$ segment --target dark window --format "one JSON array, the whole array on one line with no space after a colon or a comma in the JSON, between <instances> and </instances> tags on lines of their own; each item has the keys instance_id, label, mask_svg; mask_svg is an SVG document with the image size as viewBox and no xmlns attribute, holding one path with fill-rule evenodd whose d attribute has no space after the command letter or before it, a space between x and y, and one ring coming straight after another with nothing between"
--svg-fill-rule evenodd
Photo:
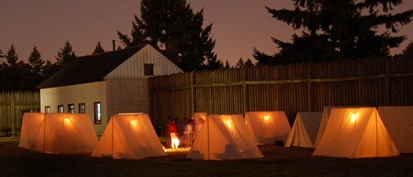
<instances>
[{"instance_id":1,"label":"dark window","mask_svg":"<svg viewBox=\"0 0 413 177\"><path fill-rule=\"evenodd\" d=\"M51 109L50 106L45 106L45 113L51 113Z\"/></svg>"},{"instance_id":2,"label":"dark window","mask_svg":"<svg viewBox=\"0 0 413 177\"><path fill-rule=\"evenodd\" d=\"M79 113L82 113L80 114L85 113L86 113L86 109L85 111L86 107L85 109L85 103L79 103L78 108L79 106Z\"/></svg>"},{"instance_id":3,"label":"dark window","mask_svg":"<svg viewBox=\"0 0 413 177\"><path fill-rule=\"evenodd\" d=\"M68 113L75 113L75 109L74 104L68 104Z\"/></svg>"},{"instance_id":4,"label":"dark window","mask_svg":"<svg viewBox=\"0 0 413 177\"><path fill-rule=\"evenodd\" d=\"M99 102L95 102L94 105L94 120L95 124L101 124L101 103Z\"/></svg>"},{"instance_id":5,"label":"dark window","mask_svg":"<svg viewBox=\"0 0 413 177\"><path fill-rule=\"evenodd\" d=\"M64 113L64 109L63 105L58 105L58 113Z\"/></svg>"},{"instance_id":6,"label":"dark window","mask_svg":"<svg viewBox=\"0 0 413 177\"><path fill-rule=\"evenodd\" d=\"M153 76L154 74L154 69L153 71L154 67L154 64L144 64L144 75L147 76Z\"/></svg>"}]
</instances>

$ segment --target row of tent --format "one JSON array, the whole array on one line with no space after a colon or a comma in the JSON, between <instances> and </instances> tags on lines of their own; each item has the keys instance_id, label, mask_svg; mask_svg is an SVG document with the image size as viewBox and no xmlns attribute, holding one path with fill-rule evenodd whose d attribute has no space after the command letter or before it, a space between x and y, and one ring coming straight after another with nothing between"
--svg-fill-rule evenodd
<instances>
[{"instance_id":1,"label":"row of tent","mask_svg":"<svg viewBox=\"0 0 413 177\"><path fill-rule=\"evenodd\" d=\"M290 134L285 143L285 147L294 146L300 147L315 148L313 155L318 156L343 157L348 158L381 157L397 156L400 153L413 153L413 141L410 140L413 135L413 107L409 106L382 106L377 109L374 107L325 107L322 113L307 112L303 113L298 113L297 115Z\"/></svg>"},{"instance_id":2,"label":"row of tent","mask_svg":"<svg viewBox=\"0 0 413 177\"><path fill-rule=\"evenodd\" d=\"M112 157L118 159L140 159L148 157L162 156L166 154L155 132L148 115L144 114L125 114L112 116L100 140L99 141L88 115L84 114L52 113L50 114L38 113L24 113L20 138L18 147L29 149L33 151L56 154L90 154L94 157Z\"/></svg>"},{"instance_id":3,"label":"row of tent","mask_svg":"<svg viewBox=\"0 0 413 177\"><path fill-rule=\"evenodd\" d=\"M316 148L313 155L320 156L343 157L351 158L396 156L400 153L413 153L413 144L408 138L413 135L413 128L412 107L379 107L378 111L373 107L352 107L340 108L326 107L323 112L301 112L297 114L294 124L291 129L284 111L258 112L247 112L244 118L240 115L208 115L204 113L194 113L196 138L187 157L191 159L213 160L259 158L263 157L256 144L272 144L277 141L284 141L286 147L293 146L301 147ZM145 114L129 114L112 116L104 133L99 142L87 115L77 114L51 114L31 113L24 115L22 129L19 146L28 149L49 153L90 153L95 157L109 157L127 159L139 159L150 157L166 155L150 121L149 116Z\"/></svg>"}]
</instances>

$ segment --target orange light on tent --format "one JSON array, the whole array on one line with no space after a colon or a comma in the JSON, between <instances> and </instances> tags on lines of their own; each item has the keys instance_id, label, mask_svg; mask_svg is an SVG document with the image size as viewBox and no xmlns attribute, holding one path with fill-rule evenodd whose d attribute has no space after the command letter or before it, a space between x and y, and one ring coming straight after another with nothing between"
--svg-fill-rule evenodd
<instances>
[{"instance_id":1,"label":"orange light on tent","mask_svg":"<svg viewBox=\"0 0 413 177\"><path fill-rule=\"evenodd\" d=\"M227 127L232 129L233 127L230 119L226 119L228 120L225 120L225 123Z\"/></svg>"},{"instance_id":2,"label":"orange light on tent","mask_svg":"<svg viewBox=\"0 0 413 177\"><path fill-rule=\"evenodd\" d=\"M350 118L350 122L353 123L355 123L356 119L357 121L358 115L356 114L352 114Z\"/></svg>"},{"instance_id":3,"label":"orange light on tent","mask_svg":"<svg viewBox=\"0 0 413 177\"><path fill-rule=\"evenodd\" d=\"M263 117L264 121L269 121L270 120L270 116L266 115Z\"/></svg>"},{"instance_id":4,"label":"orange light on tent","mask_svg":"<svg viewBox=\"0 0 413 177\"><path fill-rule=\"evenodd\" d=\"M133 119L131 120L130 121L131 125L135 126L136 128L137 126L137 120Z\"/></svg>"},{"instance_id":5,"label":"orange light on tent","mask_svg":"<svg viewBox=\"0 0 413 177\"><path fill-rule=\"evenodd\" d=\"M64 121L66 124L70 124L71 122L69 118L64 118Z\"/></svg>"}]
</instances>

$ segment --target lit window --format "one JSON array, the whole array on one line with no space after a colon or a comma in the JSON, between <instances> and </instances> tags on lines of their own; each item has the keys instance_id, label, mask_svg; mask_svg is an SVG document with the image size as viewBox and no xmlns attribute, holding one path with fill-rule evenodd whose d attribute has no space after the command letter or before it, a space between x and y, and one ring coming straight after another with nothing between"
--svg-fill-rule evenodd
<instances>
[{"instance_id":1,"label":"lit window","mask_svg":"<svg viewBox=\"0 0 413 177\"><path fill-rule=\"evenodd\" d=\"M144 75L147 76L153 76L154 74L154 64L144 64Z\"/></svg>"},{"instance_id":2,"label":"lit window","mask_svg":"<svg viewBox=\"0 0 413 177\"><path fill-rule=\"evenodd\" d=\"M84 114L82 113L86 113L85 108L85 103L79 103L78 108L79 106L79 113Z\"/></svg>"},{"instance_id":3,"label":"lit window","mask_svg":"<svg viewBox=\"0 0 413 177\"><path fill-rule=\"evenodd\" d=\"M95 124L101 124L101 103L99 102L95 102L94 105L94 120Z\"/></svg>"},{"instance_id":4,"label":"lit window","mask_svg":"<svg viewBox=\"0 0 413 177\"><path fill-rule=\"evenodd\" d=\"M45 113L51 113L51 109L50 106L45 106Z\"/></svg>"},{"instance_id":5,"label":"lit window","mask_svg":"<svg viewBox=\"0 0 413 177\"><path fill-rule=\"evenodd\" d=\"M75 109L74 104L68 104L68 113L75 113Z\"/></svg>"},{"instance_id":6,"label":"lit window","mask_svg":"<svg viewBox=\"0 0 413 177\"><path fill-rule=\"evenodd\" d=\"M58 105L58 113L63 113L64 112L64 108L63 105Z\"/></svg>"}]
</instances>

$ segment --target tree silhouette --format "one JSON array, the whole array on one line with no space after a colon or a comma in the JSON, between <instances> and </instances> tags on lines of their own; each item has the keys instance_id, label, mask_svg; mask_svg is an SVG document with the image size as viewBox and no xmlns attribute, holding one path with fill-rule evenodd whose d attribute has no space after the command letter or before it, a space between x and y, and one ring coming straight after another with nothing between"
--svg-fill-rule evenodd
<instances>
[{"instance_id":1,"label":"tree silhouette","mask_svg":"<svg viewBox=\"0 0 413 177\"><path fill-rule=\"evenodd\" d=\"M302 29L302 35L293 34L292 43L286 42L273 38L273 42L277 45L280 51L273 55L268 55L259 51L254 49L254 58L258 60L259 65L291 63L298 62L314 62L341 58L352 59L374 56L388 56L391 48L398 47L401 42L407 38L404 36L392 36L398 32L399 25L405 25L409 23L413 14L413 10L409 10L395 14L391 13L394 6L402 5L402 0L364 0L360 1L346 0L294 0L295 10L280 9L278 10L267 7L268 12L272 14L273 18L286 23L296 29ZM386 30L382 33L378 33L377 29L382 27Z\"/></svg>"},{"instance_id":2,"label":"tree silhouette","mask_svg":"<svg viewBox=\"0 0 413 177\"><path fill-rule=\"evenodd\" d=\"M57 56L56 58L55 56L56 61L56 65L60 68L76 58L75 52L72 49L72 47L68 40L67 42L66 40L65 45L65 46L58 51Z\"/></svg>"},{"instance_id":3,"label":"tree silhouette","mask_svg":"<svg viewBox=\"0 0 413 177\"><path fill-rule=\"evenodd\" d=\"M99 40L93 52L93 54L104 53L105 53L105 51L101 45Z\"/></svg>"},{"instance_id":4,"label":"tree silhouette","mask_svg":"<svg viewBox=\"0 0 413 177\"><path fill-rule=\"evenodd\" d=\"M189 4L184 0L141 0L141 14L140 18L135 15L135 20L133 23L133 28L131 34L131 38L123 34L118 31L119 39L127 46L137 45L147 42L159 50L173 62L185 71L189 71L203 69L207 69L222 68L222 63L217 58L216 54L212 51L215 45L215 41L210 36L212 28L212 23L203 28L203 10L194 13Z\"/></svg>"}]
</instances>

